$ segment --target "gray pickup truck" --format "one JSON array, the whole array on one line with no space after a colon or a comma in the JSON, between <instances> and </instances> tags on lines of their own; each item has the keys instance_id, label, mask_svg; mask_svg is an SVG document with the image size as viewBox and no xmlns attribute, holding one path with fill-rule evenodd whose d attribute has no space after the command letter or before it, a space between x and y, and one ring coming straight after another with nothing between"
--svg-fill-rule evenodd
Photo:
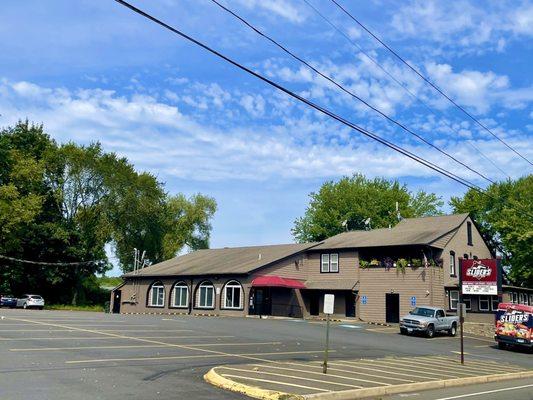
<instances>
[{"instance_id":1,"label":"gray pickup truck","mask_svg":"<svg viewBox=\"0 0 533 400\"><path fill-rule=\"evenodd\" d=\"M459 317L455 316L447 316L442 308L425 306L423 307L417 307L414 309L407 315L401 318L400 323L400 334L419 333L423 333L430 338L434 336L436 332L446 331L450 336L455 336L459 322Z\"/></svg>"}]
</instances>

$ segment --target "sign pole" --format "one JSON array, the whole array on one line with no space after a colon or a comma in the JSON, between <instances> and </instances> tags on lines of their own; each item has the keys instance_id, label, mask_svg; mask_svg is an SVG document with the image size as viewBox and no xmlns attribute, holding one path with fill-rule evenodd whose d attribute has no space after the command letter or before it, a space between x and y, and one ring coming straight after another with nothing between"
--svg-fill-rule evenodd
<instances>
[{"instance_id":1,"label":"sign pole","mask_svg":"<svg viewBox=\"0 0 533 400\"><path fill-rule=\"evenodd\" d=\"M460 344L461 360L461 364L464 365L464 340L463 331L464 317L464 313L466 310L466 305L463 303L459 303L460 310L459 314L460 332Z\"/></svg>"},{"instance_id":2,"label":"sign pole","mask_svg":"<svg viewBox=\"0 0 533 400\"><path fill-rule=\"evenodd\" d=\"M326 329L326 338L324 358L323 367L323 373L326 374L327 372L327 367L329 348L329 341L330 319L330 315L334 313L334 294L324 294L324 304L323 311L326 316L326 322L327 320Z\"/></svg>"},{"instance_id":3,"label":"sign pole","mask_svg":"<svg viewBox=\"0 0 533 400\"><path fill-rule=\"evenodd\" d=\"M330 315L326 313L326 322L327 320L326 329L326 341L324 358L323 369L323 373L327 375L328 352L329 354L329 339L330 319Z\"/></svg>"}]
</instances>

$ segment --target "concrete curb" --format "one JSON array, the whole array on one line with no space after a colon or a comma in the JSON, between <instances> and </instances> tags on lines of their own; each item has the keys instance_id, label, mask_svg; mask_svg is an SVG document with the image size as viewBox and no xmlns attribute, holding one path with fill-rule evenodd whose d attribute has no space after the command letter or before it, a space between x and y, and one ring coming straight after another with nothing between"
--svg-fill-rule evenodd
<instances>
[{"instance_id":1,"label":"concrete curb","mask_svg":"<svg viewBox=\"0 0 533 400\"><path fill-rule=\"evenodd\" d=\"M372 388L363 389L359 389L308 395L303 396L303 399L330 400L344 400L359 399L377 396L381 396L421 390L425 390L436 389L494 382L524 378L529 378L533 377L533 371L526 371L516 373L500 374L461 378L438 381L420 382L416 383Z\"/></svg>"},{"instance_id":2,"label":"concrete curb","mask_svg":"<svg viewBox=\"0 0 533 400\"><path fill-rule=\"evenodd\" d=\"M382 326L391 327L392 327L392 325L387 323L375 322L367 321L369 322L364 322L370 325Z\"/></svg>"},{"instance_id":3,"label":"concrete curb","mask_svg":"<svg viewBox=\"0 0 533 400\"><path fill-rule=\"evenodd\" d=\"M213 368L204 375L204 380L209 383L217 387L234 392L240 393L253 398L267 400L303 400L305 397L298 395L294 395L282 392L267 390L235 382L221 376L214 370L217 367Z\"/></svg>"}]
</instances>

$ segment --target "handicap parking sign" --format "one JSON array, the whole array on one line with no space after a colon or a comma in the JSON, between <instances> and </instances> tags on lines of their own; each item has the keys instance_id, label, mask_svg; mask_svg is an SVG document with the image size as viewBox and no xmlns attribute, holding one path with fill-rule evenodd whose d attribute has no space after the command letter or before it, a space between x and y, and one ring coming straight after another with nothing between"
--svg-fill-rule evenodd
<instances>
[{"instance_id":1,"label":"handicap parking sign","mask_svg":"<svg viewBox=\"0 0 533 400\"><path fill-rule=\"evenodd\" d=\"M413 296L411 298L411 306L415 307L416 305L416 298L417 297Z\"/></svg>"},{"instance_id":2,"label":"handicap parking sign","mask_svg":"<svg viewBox=\"0 0 533 400\"><path fill-rule=\"evenodd\" d=\"M361 298L361 303L364 305L368 304L367 303L367 296L365 295L364 294Z\"/></svg>"}]
</instances>

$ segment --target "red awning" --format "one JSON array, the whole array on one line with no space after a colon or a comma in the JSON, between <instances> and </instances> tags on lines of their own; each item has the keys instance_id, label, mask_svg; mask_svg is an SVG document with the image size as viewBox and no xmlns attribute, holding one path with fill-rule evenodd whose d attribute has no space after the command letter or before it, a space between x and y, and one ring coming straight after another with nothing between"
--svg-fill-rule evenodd
<instances>
[{"instance_id":1,"label":"red awning","mask_svg":"<svg viewBox=\"0 0 533 400\"><path fill-rule=\"evenodd\" d=\"M253 287L282 287L296 289L304 289L306 288L303 282L295 279L283 278L279 276L260 276L253 279L252 284Z\"/></svg>"}]
</instances>

